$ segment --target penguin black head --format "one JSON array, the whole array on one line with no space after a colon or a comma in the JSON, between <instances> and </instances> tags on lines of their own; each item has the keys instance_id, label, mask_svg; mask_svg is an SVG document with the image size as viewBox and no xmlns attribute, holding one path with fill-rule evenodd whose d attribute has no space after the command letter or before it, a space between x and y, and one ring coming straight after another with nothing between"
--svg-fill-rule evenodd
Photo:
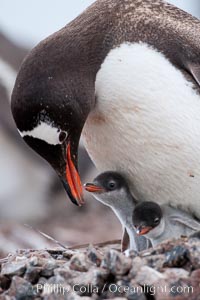
<instances>
[{"instance_id":1,"label":"penguin black head","mask_svg":"<svg viewBox=\"0 0 200 300\"><path fill-rule=\"evenodd\" d=\"M84 186L85 190L93 194L96 199L101 202L109 206L114 207L119 206L120 203L123 203L125 205L126 201L130 201L129 200L133 201L134 200L129 190L128 184L127 183L124 177L120 174L116 172L110 171L102 173L96 177L92 183L86 183Z\"/></svg>"},{"instance_id":2,"label":"penguin black head","mask_svg":"<svg viewBox=\"0 0 200 300\"><path fill-rule=\"evenodd\" d=\"M161 208L157 203L153 202L142 202L138 204L137 204L133 212L133 223L135 228L138 235L142 235L146 234L159 225L163 216L163 214Z\"/></svg>"},{"instance_id":3,"label":"penguin black head","mask_svg":"<svg viewBox=\"0 0 200 300\"><path fill-rule=\"evenodd\" d=\"M112 22L109 21L111 17L111 8L108 9L107 3L103 4L101 0L87 9L78 17L60 30L56 32L40 43L35 47L24 61L18 74L12 96L12 113L18 129L26 143L40 155L50 163L55 170L62 181L64 186L73 202L78 205L83 204L82 190L82 186L78 171L77 155L80 136L84 125L89 114L95 105L95 85L96 75L109 50L113 47L114 40L114 36L112 32Z\"/></svg>"},{"instance_id":4,"label":"penguin black head","mask_svg":"<svg viewBox=\"0 0 200 300\"><path fill-rule=\"evenodd\" d=\"M18 74L12 96L11 109L19 132L27 144L40 155L50 163L57 173L61 180L71 199L76 205L83 205L82 186L78 171L77 163L78 157L78 146L81 132L87 117L94 103L94 95L92 92L92 84L90 80L86 75L81 76L81 62L76 64L76 60L71 57L76 54L76 50L67 55L63 48L64 41L55 37L47 42L45 40L35 48L25 60ZM78 75L74 70L76 68L80 71Z\"/></svg>"},{"instance_id":5,"label":"penguin black head","mask_svg":"<svg viewBox=\"0 0 200 300\"><path fill-rule=\"evenodd\" d=\"M127 191L128 189L128 185L124 177L120 174L116 172L111 171L107 171L107 172L102 173L95 178L93 182L94 183L86 183L84 186L86 191L87 190L88 192L97 193L101 193L101 194L105 193L112 192L123 189Z\"/></svg>"}]
</instances>

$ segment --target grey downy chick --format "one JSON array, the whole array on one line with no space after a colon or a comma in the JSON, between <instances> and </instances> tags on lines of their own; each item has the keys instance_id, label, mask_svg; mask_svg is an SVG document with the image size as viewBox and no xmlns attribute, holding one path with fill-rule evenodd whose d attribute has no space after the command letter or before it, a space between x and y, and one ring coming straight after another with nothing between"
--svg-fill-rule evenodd
<instances>
[{"instance_id":1,"label":"grey downy chick","mask_svg":"<svg viewBox=\"0 0 200 300\"><path fill-rule=\"evenodd\" d=\"M105 205L110 207L113 211L121 223L123 229L122 246L122 252L128 249L131 250L133 249L139 251L146 249L148 246L148 242L146 238L142 237L138 237L134 228L132 218L133 211L137 202L131 194L127 183L123 176L116 172L109 171L101 174L96 177L92 183L86 183L84 186L86 191L92 193L95 198L99 201Z\"/></svg>"},{"instance_id":2,"label":"grey downy chick","mask_svg":"<svg viewBox=\"0 0 200 300\"><path fill-rule=\"evenodd\" d=\"M195 220L192 215L181 210L177 208L173 208L169 206L165 205L161 206L154 202L144 202L137 204L133 212L133 220L134 226L138 235L147 237L151 242L153 246L155 246L166 240L176 238L178 239L182 236L189 236L200 230L200 223Z\"/></svg>"}]
</instances>

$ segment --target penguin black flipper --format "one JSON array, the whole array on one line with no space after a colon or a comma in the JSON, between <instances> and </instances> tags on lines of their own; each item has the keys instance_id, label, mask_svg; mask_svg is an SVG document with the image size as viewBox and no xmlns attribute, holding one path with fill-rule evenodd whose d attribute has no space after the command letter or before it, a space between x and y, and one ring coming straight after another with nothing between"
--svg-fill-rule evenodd
<instances>
[{"instance_id":1,"label":"penguin black flipper","mask_svg":"<svg viewBox=\"0 0 200 300\"><path fill-rule=\"evenodd\" d=\"M188 70L194 79L198 84L200 87L200 64L194 63L189 63L188 66Z\"/></svg>"},{"instance_id":2,"label":"penguin black flipper","mask_svg":"<svg viewBox=\"0 0 200 300\"><path fill-rule=\"evenodd\" d=\"M185 216L180 216L176 215L178 216L173 215L175 216L170 216L171 223L172 222L178 223L182 224L182 225L192 229L196 231L200 231L200 223L195 220L191 219L192 218L188 218Z\"/></svg>"},{"instance_id":3,"label":"penguin black flipper","mask_svg":"<svg viewBox=\"0 0 200 300\"><path fill-rule=\"evenodd\" d=\"M135 231L133 231L135 236L135 242L137 251L139 251L139 252L147 249L151 247L152 246L149 240L143 236L137 236L137 235ZM123 233L121 243L121 251L124 252L129 249L130 243L130 239L127 231L126 228L123 228Z\"/></svg>"},{"instance_id":4,"label":"penguin black flipper","mask_svg":"<svg viewBox=\"0 0 200 300\"><path fill-rule=\"evenodd\" d=\"M122 252L126 251L129 247L130 241L129 236L127 232L126 228L123 228L123 233L121 243L121 250Z\"/></svg>"}]
</instances>

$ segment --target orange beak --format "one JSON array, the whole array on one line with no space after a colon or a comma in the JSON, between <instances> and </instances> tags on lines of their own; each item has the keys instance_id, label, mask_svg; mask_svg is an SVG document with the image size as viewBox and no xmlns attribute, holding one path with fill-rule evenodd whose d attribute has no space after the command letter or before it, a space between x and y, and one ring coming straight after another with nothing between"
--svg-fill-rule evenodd
<instances>
[{"instance_id":1,"label":"orange beak","mask_svg":"<svg viewBox=\"0 0 200 300\"><path fill-rule=\"evenodd\" d=\"M66 172L66 179L69 186L70 192L74 200L79 206L82 206L84 203L83 194L83 190L81 180L78 172L72 160L71 155L71 148L70 143L68 143L67 148L67 153Z\"/></svg>"},{"instance_id":2,"label":"orange beak","mask_svg":"<svg viewBox=\"0 0 200 300\"><path fill-rule=\"evenodd\" d=\"M84 186L85 190L92 193L100 193L104 192L104 189L103 188L99 186L94 184L95 183L86 183Z\"/></svg>"},{"instance_id":3,"label":"orange beak","mask_svg":"<svg viewBox=\"0 0 200 300\"><path fill-rule=\"evenodd\" d=\"M145 235L146 234L152 230L152 227L148 226L144 227L146 226L138 226L136 229L136 231L137 235L142 236L140 235Z\"/></svg>"}]
</instances>

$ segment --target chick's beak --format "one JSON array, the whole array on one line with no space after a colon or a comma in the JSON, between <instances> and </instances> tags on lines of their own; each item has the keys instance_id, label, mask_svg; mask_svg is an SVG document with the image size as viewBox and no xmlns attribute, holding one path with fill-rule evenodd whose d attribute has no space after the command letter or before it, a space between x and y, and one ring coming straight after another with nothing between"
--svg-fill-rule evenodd
<instances>
[{"instance_id":1,"label":"chick's beak","mask_svg":"<svg viewBox=\"0 0 200 300\"><path fill-rule=\"evenodd\" d=\"M136 227L136 231L137 235L140 235L138 236L143 235L144 235L151 231L152 229L152 227L148 226L147 226L141 225L143 226L138 226Z\"/></svg>"},{"instance_id":2,"label":"chick's beak","mask_svg":"<svg viewBox=\"0 0 200 300\"><path fill-rule=\"evenodd\" d=\"M96 185L98 184L92 183L88 183L84 184L84 187L86 191L93 193L99 193L104 192L104 189L100 186Z\"/></svg>"},{"instance_id":3,"label":"chick's beak","mask_svg":"<svg viewBox=\"0 0 200 300\"><path fill-rule=\"evenodd\" d=\"M67 145L66 156L66 181L64 180L62 181L65 188L72 202L78 206L82 206L84 203L83 194L83 190L81 180L78 172L76 167L76 163L71 155L71 146L70 141Z\"/></svg>"}]
</instances>

